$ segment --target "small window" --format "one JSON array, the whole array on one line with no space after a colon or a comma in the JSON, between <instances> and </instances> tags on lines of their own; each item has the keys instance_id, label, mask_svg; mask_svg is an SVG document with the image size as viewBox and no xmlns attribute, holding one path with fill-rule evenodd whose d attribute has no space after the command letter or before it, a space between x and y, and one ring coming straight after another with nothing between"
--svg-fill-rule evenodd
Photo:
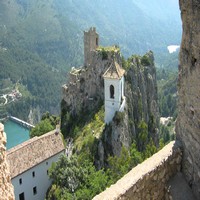
<instances>
[{"instance_id":1,"label":"small window","mask_svg":"<svg viewBox=\"0 0 200 200\"><path fill-rule=\"evenodd\" d=\"M22 178L19 179L19 183L21 186L22 182Z\"/></svg>"},{"instance_id":2,"label":"small window","mask_svg":"<svg viewBox=\"0 0 200 200\"><path fill-rule=\"evenodd\" d=\"M46 162L46 165L48 165L48 162Z\"/></svg>"},{"instance_id":3,"label":"small window","mask_svg":"<svg viewBox=\"0 0 200 200\"><path fill-rule=\"evenodd\" d=\"M35 172L33 170L32 175L32 177L35 177Z\"/></svg>"},{"instance_id":4,"label":"small window","mask_svg":"<svg viewBox=\"0 0 200 200\"><path fill-rule=\"evenodd\" d=\"M96 38L96 46L98 46L98 38Z\"/></svg>"},{"instance_id":5,"label":"small window","mask_svg":"<svg viewBox=\"0 0 200 200\"><path fill-rule=\"evenodd\" d=\"M110 85L110 98L114 99L114 86L112 85Z\"/></svg>"},{"instance_id":6,"label":"small window","mask_svg":"<svg viewBox=\"0 0 200 200\"><path fill-rule=\"evenodd\" d=\"M49 173L47 169L47 171L47 176Z\"/></svg>"},{"instance_id":7,"label":"small window","mask_svg":"<svg viewBox=\"0 0 200 200\"><path fill-rule=\"evenodd\" d=\"M25 200L24 193L25 192L19 194L19 200Z\"/></svg>"},{"instance_id":8,"label":"small window","mask_svg":"<svg viewBox=\"0 0 200 200\"><path fill-rule=\"evenodd\" d=\"M37 186L33 187L33 195L36 195L37 193L37 187L35 187Z\"/></svg>"}]
</instances>

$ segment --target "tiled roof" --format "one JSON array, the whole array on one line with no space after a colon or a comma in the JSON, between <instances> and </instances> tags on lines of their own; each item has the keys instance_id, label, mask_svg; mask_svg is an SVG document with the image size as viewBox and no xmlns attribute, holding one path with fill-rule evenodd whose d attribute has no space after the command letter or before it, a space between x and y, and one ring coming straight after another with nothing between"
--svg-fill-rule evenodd
<instances>
[{"instance_id":1,"label":"tiled roof","mask_svg":"<svg viewBox=\"0 0 200 200\"><path fill-rule=\"evenodd\" d=\"M118 79L122 79L120 78L124 75L125 71L121 66L120 68L120 65L116 62L112 62L110 66L104 74L103 77L105 78Z\"/></svg>"},{"instance_id":2,"label":"tiled roof","mask_svg":"<svg viewBox=\"0 0 200 200\"><path fill-rule=\"evenodd\" d=\"M10 168L11 178L13 178L33 167L45 160L61 152L65 149L62 138L61 134L56 134L56 130L54 130L50 132L43 135L39 137L35 137L21 144L14 147L7 151L7 160L9 164Z\"/></svg>"}]
</instances>

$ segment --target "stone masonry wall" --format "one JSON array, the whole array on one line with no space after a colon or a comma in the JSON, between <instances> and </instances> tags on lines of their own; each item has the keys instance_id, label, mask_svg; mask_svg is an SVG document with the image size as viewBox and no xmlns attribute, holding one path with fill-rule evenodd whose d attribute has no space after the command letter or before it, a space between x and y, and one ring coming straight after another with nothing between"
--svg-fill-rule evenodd
<instances>
[{"instance_id":1,"label":"stone masonry wall","mask_svg":"<svg viewBox=\"0 0 200 200\"><path fill-rule=\"evenodd\" d=\"M190 1L188 0L179 0L180 5L183 27L183 31L180 55L179 78L178 84L179 104L179 110L177 122L176 127L177 139L181 141L183 146L183 159L182 166L183 172L185 176L197 199L200 199L200 80L199 82L200 76L200 0L194 0Z\"/></svg>"},{"instance_id":2,"label":"stone masonry wall","mask_svg":"<svg viewBox=\"0 0 200 200\"><path fill-rule=\"evenodd\" d=\"M6 137L4 131L4 125L0 123L0 199L5 200L14 200L14 192L13 187L11 183L11 181L9 169L8 165L6 161L6 146L5 148L6 142Z\"/></svg>"},{"instance_id":3,"label":"stone masonry wall","mask_svg":"<svg viewBox=\"0 0 200 200\"><path fill-rule=\"evenodd\" d=\"M119 199L121 200L125 199L134 200L139 200L154 199L159 200L168 199L167 187L166 185L169 179L179 171L181 167L181 161L182 153L180 147L177 142L173 141L167 145L161 150L145 161L134 168L116 183L106 190L93 198L93 200L115 200Z\"/></svg>"}]
</instances>

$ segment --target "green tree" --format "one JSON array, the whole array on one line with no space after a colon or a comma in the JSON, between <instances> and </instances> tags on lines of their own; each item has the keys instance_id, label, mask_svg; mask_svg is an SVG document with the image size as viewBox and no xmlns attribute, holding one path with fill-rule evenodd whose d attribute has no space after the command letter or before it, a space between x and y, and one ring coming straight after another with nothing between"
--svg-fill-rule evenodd
<instances>
[{"instance_id":1,"label":"green tree","mask_svg":"<svg viewBox=\"0 0 200 200\"><path fill-rule=\"evenodd\" d=\"M40 136L54 129L55 127L52 126L50 121L48 119L44 119L46 120L43 120L39 123L33 128L31 129L30 136L31 138L36 136Z\"/></svg>"},{"instance_id":2,"label":"green tree","mask_svg":"<svg viewBox=\"0 0 200 200\"><path fill-rule=\"evenodd\" d=\"M97 171L92 163L86 159L84 160L80 159L76 156L72 155L69 159L64 155L62 155L57 163L52 164L51 168L49 170L49 177L53 179L53 184L50 189L47 195L47 200L74 199L81 199L79 200L85 199L89 200L97 194L106 188L108 182L108 178L104 171L102 170Z\"/></svg>"},{"instance_id":3,"label":"green tree","mask_svg":"<svg viewBox=\"0 0 200 200\"><path fill-rule=\"evenodd\" d=\"M138 164L142 162L143 161L141 152L138 151L135 143L132 143L130 150L131 164L131 168L134 167Z\"/></svg>"},{"instance_id":4,"label":"green tree","mask_svg":"<svg viewBox=\"0 0 200 200\"><path fill-rule=\"evenodd\" d=\"M146 123L142 120L142 122L141 120L138 126L139 132L138 138L139 150L142 151L144 150L146 145L148 142L148 127Z\"/></svg>"},{"instance_id":5,"label":"green tree","mask_svg":"<svg viewBox=\"0 0 200 200\"><path fill-rule=\"evenodd\" d=\"M150 157L157 152L157 149L153 142L152 137L149 142L146 146L145 151L143 153L143 159L146 159Z\"/></svg>"},{"instance_id":6,"label":"green tree","mask_svg":"<svg viewBox=\"0 0 200 200\"><path fill-rule=\"evenodd\" d=\"M123 146L122 147L121 151L120 156L116 156L112 157L113 156L108 157L108 161L109 169L108 168L107 172L112 183L116 182L119 179L130 170L130 168L131 158L129 153L127 149Z\"/></svg>"}]
</instances>

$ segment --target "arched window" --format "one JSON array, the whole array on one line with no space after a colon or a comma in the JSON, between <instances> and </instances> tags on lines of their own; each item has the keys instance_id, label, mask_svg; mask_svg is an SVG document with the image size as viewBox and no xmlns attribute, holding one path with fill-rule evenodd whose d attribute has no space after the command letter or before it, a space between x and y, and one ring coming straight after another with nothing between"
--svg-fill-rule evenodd
<instances>
[{"instance_id":1,"label":"arched window","mask_svg":"<svg viewBox=\"0 0 200 200\"><path fill-rule=\"evenodd\" d=\"M114 86L112 85L110 85L110 98L114 99Z\"/></svg>"}]
</instances>

